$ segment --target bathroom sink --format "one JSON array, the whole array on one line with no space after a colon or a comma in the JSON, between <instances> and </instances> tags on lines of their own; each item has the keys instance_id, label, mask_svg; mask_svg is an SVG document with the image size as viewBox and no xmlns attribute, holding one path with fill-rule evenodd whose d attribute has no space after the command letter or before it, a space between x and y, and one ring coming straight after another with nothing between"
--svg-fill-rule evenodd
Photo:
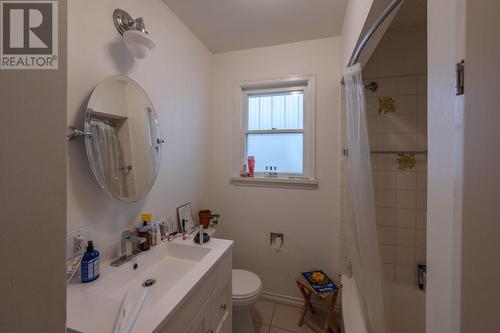
<instances>
[{"instance_id":1,"label":"bathroom sink","mask_svg":"<svg viewBox=\"0 0 500 333\"><path fill-rule=\"evenodd\" d=\"M150 250L143 253L129 262L119 267L105 266L101 266L101 276L95 283L88 287L86 291L90 293L120 301L122 300L126 292L128 292L128 297L133 297L140 294L145 286L142 285L147 280L154 280L154 282L150 287L150 292L146 302L155 302L155 298L158 298L164 295L178 283L210 252L209 248L191 246L173 243L169 243L159 247L154 247Z\"/></svg>"},{"instance_id":2,"label":"bathroom sink","mask_svg":"<svg viewBox=\"0 0 500 333\"><path fill-rule=\"evenodd\" d=\"M101 262L100 278L87 284L74 281L67 286L67 324L68 332L75 333L107 333L112 332L117 322L127 325L131 322L133 326L132 333L152 332L176 316L176 309L183 306L193 289L203 285L204 278L230 250L233 242L214 238L202 246L194 244L192 238L184 240L177 239L172 242L163 242L118 267L111 266L109 262Z\"/></svg>"}]
</instances>

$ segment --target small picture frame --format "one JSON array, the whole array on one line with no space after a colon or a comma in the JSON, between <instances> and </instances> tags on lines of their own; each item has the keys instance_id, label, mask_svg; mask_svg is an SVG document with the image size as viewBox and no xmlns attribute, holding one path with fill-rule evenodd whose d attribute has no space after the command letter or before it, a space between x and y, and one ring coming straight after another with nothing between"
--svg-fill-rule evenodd
<instances>
[{"instance_id":1,"label":"small picture frame","mask_svg":"<svg viewBox=\"0 0 500 333\"><path fill-rule=\"evenodd\" d=\"M178 220L179 226L179 230L183 233L188 233L193 232L191 231L195 229L195 226L190 203L187 203L177 208Z\"/></svg>"}]
</instances>

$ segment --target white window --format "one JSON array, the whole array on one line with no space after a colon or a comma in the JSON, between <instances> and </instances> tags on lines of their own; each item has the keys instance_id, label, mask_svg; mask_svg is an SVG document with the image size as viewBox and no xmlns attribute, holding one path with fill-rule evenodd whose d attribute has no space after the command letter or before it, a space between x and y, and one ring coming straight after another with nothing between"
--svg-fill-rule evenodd
<instances>
[{"instance_id":1,"label":"white window","mask_svg":"<svg viewBox=\"0 0 500 333\"><path fill-rule=\"evenodd\" d=\"M247 156L255 156L255 170L256 178L262 178L266 176L270 167L275 167L279 179L298 180L315 180L315 109L314 76L297 76L280 79L237 83L235 90L235 96L237 116L237 132L239 144L235 166L235 174L239 173L243 164L247 164Z\"/></svg>"}]
</instances>

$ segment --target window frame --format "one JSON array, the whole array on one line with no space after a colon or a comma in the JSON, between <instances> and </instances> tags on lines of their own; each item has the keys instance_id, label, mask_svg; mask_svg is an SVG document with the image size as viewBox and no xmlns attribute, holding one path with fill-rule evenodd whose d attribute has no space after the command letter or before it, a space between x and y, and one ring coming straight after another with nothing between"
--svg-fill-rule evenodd
<instances>
[{"instance_id":1,"label":"window frame","mask_svg":"<svg viewBox=\"0 0 500 333\"><path fill-rule=\"evenodd\" d=\"M278 172L283 178L294 177L306 177L306 158L305 154L306 148L305 146L306 142L305 131L306 133L306 123L305 119L306 109L306 104L305 99L306 93L304 85L299 86L281 87L276 88L258 89L251 89L242 91L243 114L242 116L244 137L243 162L248 154L247 150L248 148L248 134L295 134L299 133L303 135L303 156L302 163L303 173L288 173ZM302 129L282 129L260 130L248 130L249 111L248 109L249 101L249 97L254 96L277 95L281 93L291 93L299 90L303 95L303 117L304 121ZM265 177L265 172L255 172L256 177Z\"/></svg>"},{"instance_id":2,"label":"window frame","mask_svg":"<svg viewBox=\"0 0 500 333\"><path fill-rule=\"evenodd\" d=\"M315 156L316 150L315 93L315 75L294 75L292 76L282 77L273 79L246 81L236 82L234 91L235 125L235 156L233 168L233 175L232 182L242 186L241 181L245 177L239 177L239 173L243 164L248 164L245 160L248 134L266 134L303 133L303 174L287 173L282 173L278 172L279 177L276 183L283 184L283 180L300 183L302 181L310 186L316 179ZM248 130L248 97L252 95L280 93L290 91L303 91L303 130ZM267 182L259 182L260 186L267 186L260 184L275 185L265 176L265 172L255 173L256 178L266 178ZM249 177L248 183L257 183Z\"/></svg>"}]
</instances>

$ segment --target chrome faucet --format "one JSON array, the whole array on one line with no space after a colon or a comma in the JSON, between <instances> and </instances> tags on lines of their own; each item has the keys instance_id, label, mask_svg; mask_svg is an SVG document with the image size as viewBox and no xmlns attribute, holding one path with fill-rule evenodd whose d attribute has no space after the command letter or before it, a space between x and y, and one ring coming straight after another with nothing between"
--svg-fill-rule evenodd
<instances>
[{"instance_id":1,"label":"chrome faucet","mask_svg":"<svg viewBox=\"0 0 500 333\"><path fill-rule=\"evenodd\" d=\"M129 230L126 230L122 232L121 241L121 255L124 256L131 256L133 253L133 246L134 244L139 245L145 242L147 238L134 236L131 235Z\"/></svg>"},{"instance_id":2,"label":"chrome faucet","mask_svg":"<svg viewBox=\"0 0 500 333\"><path fill-rule=\"evenodd\" d=\"M134 254L133 247L134 244L139 245L145 242L146 238L142 237L132 236L129 230L122 231L121 240L121 256L112 262L111 261L111 266L118 267L136 257L141 251L136 251Z\"/></svg>"}]
</instances>

